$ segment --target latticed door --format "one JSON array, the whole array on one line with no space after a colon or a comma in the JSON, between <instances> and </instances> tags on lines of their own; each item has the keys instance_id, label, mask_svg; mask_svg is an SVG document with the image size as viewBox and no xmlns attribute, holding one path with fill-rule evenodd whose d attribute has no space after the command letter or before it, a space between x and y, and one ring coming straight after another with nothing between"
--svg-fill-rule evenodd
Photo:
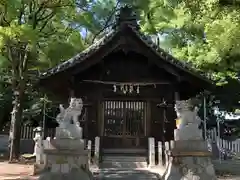
<instances>
[{"instance_id":1,"label":"latticed door","mask_svg":"<svg viewBox=\"0 0 240 180\"><path fill-rule=\"evenodd\" d=\"M137 147L139 144L138 139L145 136L145 129L146 103L143 101L121 101L109 100L104 102L104 133L103 135L108 138L111 143L112 147L116 146L123 147Z\"/></svg>"}]
</instances>

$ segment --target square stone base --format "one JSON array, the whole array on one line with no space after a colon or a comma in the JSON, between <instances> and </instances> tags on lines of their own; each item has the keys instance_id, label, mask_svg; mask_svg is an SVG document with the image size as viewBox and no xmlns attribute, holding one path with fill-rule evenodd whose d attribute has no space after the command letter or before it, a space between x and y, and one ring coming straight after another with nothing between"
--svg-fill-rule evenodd
<instances>
[{"instance_id":1,"label":"square stone base","mask_svg":"<svg viewBox=\"0 0 240 180\"><path fill-rule=\"evenodd\" d=\"M45 150L44 152L46 156L46 160L44 166L44 170L42 174L40 176L39 180L80 180L78 179L84 180L88 180L92 179L92 175L90 171L89 172L88 155L88 151L86 150L72 151L74 150L66 150L48 149L50 150Z\"/></svg>"},{"instance_id":2,"label":"square stone base","mask_svg":"<svg viewBox=\"0 0 240 180\"><path fill-rule=\"evenodd\" d=\"M184 141L176 141L174 147L170 152L169 154L170 156L170 160L167 167L167 170L163 177L164 180L217 180L215 173L215 172L211 159L211 154L212 153L207 150L207 142L206 142L202 140L188 140Z\"/></svg>"},{"instance_id":3,"label":"square stone base","mask_svg":"<svg viewBox=\"0 0 240 180\"><path fill-rule=\"evenodd\" d=\"M83 139L75 138L62 138L58 139L54 139L50 141L51 145L55 148L57 149L68 150L80 150L80 151L84 149L84 144L85 144Z\"/></svg>"},{"instance_id":4,"label":"square stone base","mask_svg":"<svg viewBox=\"0 0 240 180\"><path fill-rule=\"evenodd\" d=\"M68 173L72 171L72 169L89 169L88 158L88 151L86 150L79 151L65 150L60 150L54 149L52 150L45 150L44 152L46 156L45 167L49 172L58 173Z\"/></svg>"},{"instance_id":5,"label":"square stone base","mask_svg":"<svg viewBox=\"0 0 240 180\"><path fill-rule=\"evenodd\" d=\"M82 169L73 169L68 173L60 173L50 172L46 172L40 175L39 180L92 180L93 178L93 176L90 171L86 171Z\"/></svg>"},{"instance_id":6,"label":"square stone base","mask_svg":"<svg viewBox=\"0 0 240 180\"><path fill-rule=\"evenodd\" d=\"M217 180L215 173L215 171L212 163L210 157L179 157L181 158L172 157L168 165L167 170L163 177L163 180Z\"/></svg>"}]
</instances>

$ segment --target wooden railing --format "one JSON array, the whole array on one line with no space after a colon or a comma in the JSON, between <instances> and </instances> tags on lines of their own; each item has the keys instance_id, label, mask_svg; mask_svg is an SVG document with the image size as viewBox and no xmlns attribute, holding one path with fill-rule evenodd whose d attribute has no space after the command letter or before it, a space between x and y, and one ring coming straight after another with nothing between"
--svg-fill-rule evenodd
<instances>
[{"instance_id":1,"label":"wooden railing","mask_svg":"<svg viewBox=\"0 0 240 180\"><path fill-rule=\"evenodd\" d=\"M22 126L21 129L21 139L33 139L35 135L34 128L36 127L28 126ZM45 128L44 131L44 140L46 137L50 137L53 138L55 135L55 128Z\"/></svg>"},{"instance_id":2,"label":"wooden railing","mask_svg":"<svg viewBox=\"0 0 240 180\"><path fill-rule=\"evenodd\" d=\"M156 165L161 166L167 166L167 165L169 161L169 153L168 153L173 147L174 141L170 141L164 142L158 141L157 143L157 147L154 149L157 149L155 158L156 162Z\"/></svg>"},{"instance_id":3,"label":"wooden railing","mask_svg":"<svg viewBox=\"0 0 240 180\"><path fill-rule=\"evenodd\" d=\"M223 140L225 139L220 138L217 132L216 128L213 129L208 131L208 137L213 143L217 143L219 149L225 149L234 153L240 153L240 139L236 139L235 141Z\"/></svg>"}]
</instances>

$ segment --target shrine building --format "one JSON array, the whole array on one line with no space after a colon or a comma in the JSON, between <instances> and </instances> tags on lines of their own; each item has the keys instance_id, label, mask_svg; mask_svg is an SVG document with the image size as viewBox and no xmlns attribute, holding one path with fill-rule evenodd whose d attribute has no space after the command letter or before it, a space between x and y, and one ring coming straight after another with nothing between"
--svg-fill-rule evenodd
<instances>
[{"instance_id":1,"label":"shrine building","mask_svg":"<svg viewBox=\"0 0 240 180\"><path fill-rule=\"evenodd\" d=\"M101 140L101 149L110 152L120 150L121 152L129 150L144 152L148 147L148 138L153 137L158 141L168 141L173 139L174 134L176 114L174 108L174 104L175 100L183 100L195 96L206 89L213 87L213 83L205 77L201 75L187 64L181 61L176 59L162 49L147 36L140 32L140 28L131 7L125 6L120 9L120 13L116 17L116 23L112 26L112 30L99 40L82 52L53 68L41 74L40 79L40 85L48 91L54 93L63 103L67 104L70 97L82 98L84 103L83 116L80 121L85 139L93 140L98 135Z\"/></svg>"}]
</instances>

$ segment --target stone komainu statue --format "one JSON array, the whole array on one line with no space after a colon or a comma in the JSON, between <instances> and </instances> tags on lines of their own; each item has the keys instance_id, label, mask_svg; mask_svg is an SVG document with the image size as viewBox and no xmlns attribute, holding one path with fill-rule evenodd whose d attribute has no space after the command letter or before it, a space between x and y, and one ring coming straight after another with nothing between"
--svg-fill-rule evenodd
<instances>
[{"instance_id":1,"label":"stone komainu statue","mask_svg":"<svg viewBox=\"0 0 240 180\"><path fill-rule=\"evenodd\" d=\"M56 137L65 138L82 138L82 129L78 120L79 116L81 115L83 106L83 102L81 98L71 98L69 105L69 107L65 109L64 108L61 104L59 107L60 108L60 112L57 116L56 119L59 124L59 126L56 130Z\"/></svg>"},{"instance_id":2,"label":"stone komainu statue","mask_svg":"<svg viewBox=\"0 0 240 180\"><path fill-rule=\"evenodd\" d=\"M83 106L83 102L81 98L71 98L70 100L69 107L65 109L61 103L59 106L60 112L57 116L56 119L59 124L60 127L64 127L68 124L74 124L80 126L80 124L78 120L78 117L81 115Z\"/></svg>"},{"instance_id":3,"label":"stone komainu statue","mask_svg":"<svg viewBox=\"0 0 240 180\"><path fill-rule=\"evenodd\" d=\"M177 101L175 105L175 110L179 120L180 118L180 123L179 123L177 128L175 131L175 140L188 140L192 139L193 140L202 139L202 133L199 127L201 120L197 113L198 113L198 108L192 104L192 100L187 100L185 101Z\"/></svg>"},{"instance_id":4,"label":"stone komainu statue","mask_svg":"<svg viewBox=\"0 0 240 180\"><path fill-rule=\"evenodd\" d=\"M178 118L181 119L180 125L179 128L180 128L189 124L196 124L200 125L201 121L200 117L198 115L198 108L192 104L192 100L190 99L191 100L181 101L177 101L175 105L175 110Z\"/></svg>"}]
</instances>

